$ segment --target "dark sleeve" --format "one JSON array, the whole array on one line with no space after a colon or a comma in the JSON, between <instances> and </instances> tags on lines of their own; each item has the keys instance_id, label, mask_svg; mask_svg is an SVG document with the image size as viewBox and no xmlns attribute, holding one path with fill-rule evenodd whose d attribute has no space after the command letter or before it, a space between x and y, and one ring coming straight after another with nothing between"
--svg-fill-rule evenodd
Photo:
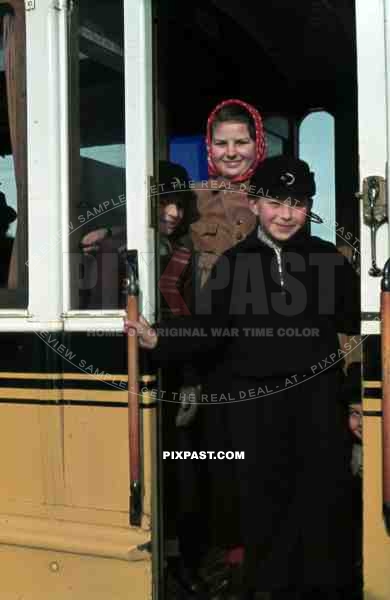
<instances>
[{"instance_id":1,"label":"dark sleeve","mask_svg":"<svg viewBox=\"0 0 390 600\"><path fill-rule=\"evenodd\" d=\"M195 252L192 250L191 259L183 275L182 288L181 293L192 315L195 309L196 290L200 290L197 276ZM183 387L190 387L198 385L202 382L202 370L197 360L193 361L191 359L182 365L182 383Z\"/></svg>"},{"instance_id":2,"label":"dark sleeve","mask_svg":"<svg viewBox=\"0 0 390 600\"><path fill-rule=\"evenodd\" d=\"M337 269L336 292L336 312L337 332L349 335L360 334L360 322L361 318L360 309L360 279L348 260L343 257L345 259L341 268Z\"/></svg>"},{"instance_id":3,"label":"dark sleeve","mask_svg":"<svg viewBox=\"0 0 390 600\"><path fill-rule=\"evenodd\" d=\"M184 364L182 372L182 387L190 387L195 386L201 383L203 379L202 375L202 371L198 368L198 364L190 363L188 362Z\"/></svg>"},{"instance_id":4,"label":"dark sleeve","mask_svg":"<svg viewBox=\"0 0 390 600\"><path fill-rule=\"evenodd\" d=\"M156 328L159 340L157 346L151 353L151 359L156 366L163 366L174 361L184 363L200 361L203 354L209 354L212 362L212 353L229 338L221 335L221 331L230 325L231 276L230 276L231 262L226 256L222 256L215 265L208 281L202 290L195 286L197 291L194 296L192 316L172 319L161 321Z\"/></svg>"}]
</instances>

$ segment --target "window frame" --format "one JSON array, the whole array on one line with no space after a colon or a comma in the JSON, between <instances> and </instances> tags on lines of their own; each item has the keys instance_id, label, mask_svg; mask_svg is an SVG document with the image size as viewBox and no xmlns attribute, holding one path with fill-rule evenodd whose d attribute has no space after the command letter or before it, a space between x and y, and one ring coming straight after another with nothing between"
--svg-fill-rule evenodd
<instances>
[{"instance_id":1,"label":"window frame","mask_svg":"<svg viewBox=\"0 0 390 600\"><path fill-rule=\"evenodd\" d=\"M51 0L40 0L31 11L25 9L24 0L12 0L12 4L23 10L25 21L26 50L27 126L27 218L29 225L27 240L29 254L28 267L28 307L23 309L0 309L0 331L17 332L62 331L87 331L92 327L122 331L124 311L71 311L69 299L69 229L70 165L69 57L69 12L65 2L53 7ZM153 113L151 0L135 0L131 3L124 2L125 44L126 170L127 199L138 198L137 202L127 202L127 235L132 241L131 247L138 250L141 294L140 309L149 318L154 319L156 290L154 257L155 232L152 227L148 191L153 171Z\"/></svg>"},{"instance_id":2,"label":"window frame","mask_svg":"<svg viewBox=\"0 0 390 600\"><path fill-rule=\"evenodd\" d=\"M28 282L28 246L27 242L28 228L28 167L27 130L27 85L26 76L27 66L25 6L23 0L0 0L0 5L10 7L13 11L13 16L15 20L15 34L19 41L17 58L19 62L19 74L23 80L23 88L19 89L15 102L17 109L17 114L21 116L21 122L17 125L21 128L16 132L18 144L20 142L22 157L23 180L21 185L17 186L17 233L15 237L9 267L8 282L9 288L0 288L0 316L4 314L13 314L20 311L27 315L29 287ZM18 276L15 283L11 271L11 270L12 263ZM16 282L22 284L17 287ZM13 147L10 152L13 156Z\"/></svg>"},{"instance_id":3,"label":"window frame","mask_svg":"<svg viewBox=\"0 0 390 600\"><path fill-rule=\"evenodd\" d=\"M24 23L26 66L27 172L26 219L29 225L26 235L26 244L28 252L28 274L27 279L28 301L27 308L0 308L0 331L59 331L62 327L61 317L62 307L61 293L62 285L61 252L58 248L61 228L61 198L66 194L62 179L64 155L61 146L64 137L61 133L65 116L62 111L60 99L63 93L63 62L60 57L64 52L61 41L67 26L66 11L53 9L48 0L40 0L32 10L26 10L24 0L9 0L9 4L17 11Z\"/></svg>"},{"instance_id":4,"label":"window frame","mask_svg":"<svg viewBox=\"0 0 390 600\"><path fill-rule=\"evenodd\" d=\"M153 76L152 53L152 0L134 0L131 4L124 0L124 58L125 80L125 144L126 166L126 226L127 240L131 240L130 248L138 250L140 293L139 310L149 319L154 320L156 312L155 249L155 231L152 226L152 219L149 192L150 184L153 174L154 157L153 136ZM124 310L100 309L71 309L69 261L63 268L64 327L66 331L86 331L92 327L102 330L123 330ZM69 244L64 239L64 253L69 253ZM78 153L80 146L77 137L71 142L77 145ZM66 217L69 221L69 204L67 204ZM130 201L137 197L137 202Z\"/></svg>"}]
</instances>

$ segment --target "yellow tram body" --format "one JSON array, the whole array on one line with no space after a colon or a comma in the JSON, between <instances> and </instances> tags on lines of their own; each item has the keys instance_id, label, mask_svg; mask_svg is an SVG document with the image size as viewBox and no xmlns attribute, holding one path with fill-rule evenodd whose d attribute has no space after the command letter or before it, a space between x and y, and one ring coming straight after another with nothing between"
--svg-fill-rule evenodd
<instances>
[{"instance_id":1,"label":"yellow tram body","mask_svg":"<svg viewBox=\"0 0 390 600\"><path fill-rule=\"evenodd\" d=\"M149 192L159 161L170 158L170 141L176 136L181 143L189 134L203 135L207 112L219 100L232 94L253 101L263 113L270 154L288 153L315 161L320 143L305 156L301 132L306 118L320 113L332 119L332 138L322 141L332 155L333 172L331 198L320 207L338 246L360 251L362 315L362 343L352 360L361 364L364 420L362 497L363 503L362 556L365 600L390 600L390 539L382 519L382 381L380 347L380 277L370 276L372 241L366 219L367 195L364 181L371 176L381 177L382 211L389 210L390 93L389 0L358 0L354 3L341 3L336 0L296 3L213 0L185 5L175 0L95 0L0 0L0 15L3 25L0 67L0 89L7 102L0 106L0 179L13 169L16 193L4 185L8 202L13 194L18 217L8 282L0 287L0 599L10 600L171 600L164 589L164 504L176 499L163 497L162 435L165 411L156 400L157 374L141 374L139 399L142 490L141 527L129 524L129 449L126 347L122 329L124 310L108 301L103 288L101 306L85 310L80 299L87 286L80 273L80 239L85 232L108 225L126 227L127 247L139 250L142 312L153 321L157 315L156 202ZM380 269L390 255L389 212L377 232L376 259Z\"/></svg>"}]
</instances>

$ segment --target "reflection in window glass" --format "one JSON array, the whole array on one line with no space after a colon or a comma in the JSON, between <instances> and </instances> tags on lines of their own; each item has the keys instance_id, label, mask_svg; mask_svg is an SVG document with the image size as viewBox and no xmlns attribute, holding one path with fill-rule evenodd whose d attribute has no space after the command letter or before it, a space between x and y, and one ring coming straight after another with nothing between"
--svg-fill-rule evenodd
<instances>
[{"instance_id":1,"label":"reflection in window glass","mask_svg":"<svg viewBox=\"0 0 390 600\"><path fill-rule=\"evenodd\" d=\"M0 4L0 174L0 307L22 308L27 306L27 162L26 121L25 27L24 6L21 2L15 12L10 4Z\"/></svg>"},{"instance_id":2,"label":"reflection in window glass","mask_svg":"<svg viewBox=\"0 0 390 600\"><path fill-rule=\"evenodd\" d=\"M71 300L71 308L113 309L122 306L124 301L120 293L120 282L124 275L124 250L126 246L125 177L124 67L123 38L123 0L97 0L92 3L85 0L80 0L74 15L71 44L72 50L71 66L74 91L72 95L71 160L71 201L70 212L72 224L77 224L70 238Z\"/></svg>"},{"instance_id":3,"label":"reflection in window glass","mask_svg":"<svg viewBox=\"0 0 390 600\"><path fill-rule=\"evenodd\" d=\"M121 168L125 170L125 148L124 144L116 144L111 145L80 148L80 156L87 158L92 158L99 162Z\"/></svg>"},{"instance_id":4,"label":"reflection in window glass","mask_svg":"<svg viewBox=\"0 0 390 600\"><path fill-rule=\"evenodd\" d=\"M5 195L7 205L11 207L17 214L17 190L15 176L14 164L12 154L7 156L0 156L0 189ZM17 218L14 222L9 223L8 236L14 239L16 232Z\"/></svg>"},{"instance_id":5,"label":"reflection in window glass","mask_svg":"<svg viewBox=\"0 0 390 600\"><path fill-rule=\"evenodd\" d=\"M264 126L266 130L287 140L289 137L289 123L287 118L282 116L272 116L264 118Z\"/></svg>"},{"instance_id":6,"label":"reflection in window glass","mask_svg":"<svg viewBox=\"0 0 390 600\"><path fill-rule=\"evenodd\" d=\"M335 148L334 117L328 113L322 111L309 114L301 123L299 135L299 149L300 158L308 163L315 175L316 185L316 194L313 205L313 211L323 219L324 224L311 224L311 233L333 243L337 242L334 224L336 220L335 208Z\"/></svg>"},{"instance_id":7,"label":"reflection in window glass","mask_svg":"<svg viewBox=\"0 0 390 600\"><path fill-rule=\"evenodd\" d=\"M288 120L286 117L277 115L264 118L264 127L266 136L267 148L267 156L270 157L282 155L287 152L287 147L289 140L290 133Z\"/></svg>"},{"instance_id":8,"label":"reflection in window glass","mask_svg":"<svg viewBox=\"0 0 390 600\"><path fill-rule=\"evenodd\" d=\"M283 142L282 138L266 132L267 152L267 157L279 156L283 154Z\"/></svg>"}]
</instances>

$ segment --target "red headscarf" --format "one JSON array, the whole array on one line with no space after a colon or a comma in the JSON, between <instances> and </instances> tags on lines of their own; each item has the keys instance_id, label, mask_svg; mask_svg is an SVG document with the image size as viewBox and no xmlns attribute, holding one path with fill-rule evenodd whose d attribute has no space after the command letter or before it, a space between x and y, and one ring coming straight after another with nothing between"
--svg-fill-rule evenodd
<instances>
[{"instance_id":1,"label":"red headscarf","mask_svg":"<svg viewBox=\"0 0 390 600\"><path fill-rule=\"evenodd\" d=\"M264 159L266 155L266 142L262 119L259 112L251 105L243 101L236 99L228 99L218 104L213 110L209 116L207 122L207 135L206 140L208 156L208 168L209 176L218 176L219 172L216 168L211 156L212 130L212 124L218 112L225 106L234 104L239 105L246 109L254 121L255 128L256 156L254 162L248 170L244 173L231 179L232 182L242 182L248 180L256 170L258 166Z\"/></svg>"}]
</instances>

